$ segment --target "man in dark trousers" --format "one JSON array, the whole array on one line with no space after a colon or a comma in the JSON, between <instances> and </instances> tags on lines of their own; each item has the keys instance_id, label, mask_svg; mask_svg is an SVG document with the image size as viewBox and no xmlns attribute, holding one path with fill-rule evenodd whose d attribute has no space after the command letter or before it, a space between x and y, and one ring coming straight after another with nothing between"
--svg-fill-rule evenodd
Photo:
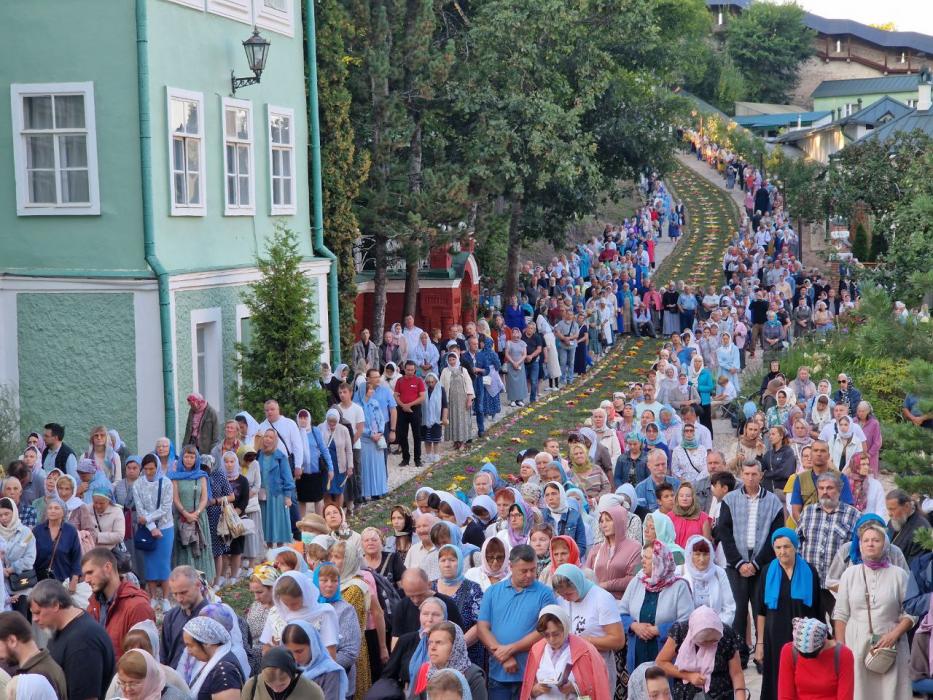
<instances>
[{"instance_id":1,"label":"man in dark trousers","mask_svg":"<svg viewBox=\"0 0 933 700\"><path fill-rule=\"evenodd\" d=\"M410 451L408 441L409 426L411 429L415 466L421 467L421 437L420 432L422 421L422 405L426 398L426 386L423 380L416 375L416 366L414 361L409 360L404 363L404 375L398 379L395 385L394 397L397 404L397 428L396 439L401 448L402 458L400 466L404 467L410 464Z\"/></svg>"}]
</instances>

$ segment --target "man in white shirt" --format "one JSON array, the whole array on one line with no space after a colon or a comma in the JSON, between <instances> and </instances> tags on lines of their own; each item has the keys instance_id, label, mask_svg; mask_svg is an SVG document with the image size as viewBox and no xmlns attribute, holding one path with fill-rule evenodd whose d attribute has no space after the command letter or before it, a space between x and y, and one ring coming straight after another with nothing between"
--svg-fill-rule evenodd
<instances>
[{"instance_id":1,"label":"man in white shirt","mask_svg":"<svg viewBox=\"0 0 933 700\"><path fill-rule=\"evenodd\" d=\"M409 349L415 348L420 342L420 337L423 332L424 331L415 325L414 319L410 314L404 318L403 324L402 335L406 341L406 347ZM402 360L403 361L409 358L403 357Z\"/></svg>"},{"instance_id":2,"label":"man in white shirt","mask_svg":"<svg viewBox=\"0 0 933 700\"><path fill-rule=\"evenodd\" d=\"M279 440L277 449L288 457L293 457L292 464L295 469L295 478L299 478L301 473L301 465L303 464L308 446L302 435L297 423L293 420L281 415L280 407L277 401L269 398L264 405L264 410L266 418L259 426L257 438L261 440L261 434L272 427L279 434Z\"/></svg>"},{"instance_id":3,"label":"man in white shirt","mask_svg":"<svg viewBox=\"0 0 933 700\"><path fill-rule=\"evenodd\" d=\"M647 381L644 385L644 397L642 402L636 404L635 408L636 414L636 418L640 420L642 413L646 410L652 410L656 420L663 405L655 400L655 386Z\"/></svg>"}]
</instances>

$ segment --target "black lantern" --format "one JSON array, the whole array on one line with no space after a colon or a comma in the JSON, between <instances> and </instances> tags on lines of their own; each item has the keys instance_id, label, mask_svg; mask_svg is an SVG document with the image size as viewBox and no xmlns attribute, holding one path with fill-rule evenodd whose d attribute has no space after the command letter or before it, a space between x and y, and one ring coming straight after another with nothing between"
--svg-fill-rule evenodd
<instances>
[{"instance_id":1,"label":"black lantern","mask_svg":"<svg viewBox=\"0 0 933 700\"><path fill-rule=\"evenodd\" d=\"M265 66L269 51L270 43L258 33L258 29L254 27L253 36L242 42L246 54L249 67L254 73L254 77L238 78L231 72L233 94L239 88L254 84L258 84Z\"/></svg>"}]
</instances>

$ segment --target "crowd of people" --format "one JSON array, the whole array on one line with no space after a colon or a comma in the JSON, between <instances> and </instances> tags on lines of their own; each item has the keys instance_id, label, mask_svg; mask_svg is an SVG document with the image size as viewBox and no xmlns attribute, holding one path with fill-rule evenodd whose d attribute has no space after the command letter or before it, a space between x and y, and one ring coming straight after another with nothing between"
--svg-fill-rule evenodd
<instances>
[{"instance_id":1,"label":"crowd of people","mask_svg":"<svg viewBox=\"0 0 933 700\"><path fill-rule=\"evenodd\" d=\"M106 426L92 428L85 451L66 445L64 427L53 422L29 436L21 458L6 466L0 501L0 541L4 570L0 592L0 687L10 699L367 699L470 700L749 697L746 668L757 666L765 700L910 698L911 692L932 693L933 557L914 536L931 525L916 495L884 487L880 472L881 429L852 377L816 378L804 367L789 378L780 371L780 348L816 326L799 327L794 309L830 299L828 288L797 265L780 207L742 217L724 264L724 287L703 295L680 283L654 290L650 244L662 235L677 236L684 220L659 179L644 179L647 207L634 218L545 268L526 267L521 294L488 320L450 329L449 340L421 331L408 317L376 346L364 330L348 365L322 369L321 384L332 404L323 417L302 410L291 420L271 398L261 424L245 411L224 422L200 395L192 394L181 450L165 437L140 457ZM390 529L350 527L353 508L388 493L386 452L396 445L404 463L434 461L440 442L470 443L501 408L501 392L515 405L536 400L540 382L564 386L623 333L664 337L645 381L612 388L582 426L521 449L512 460L479 465L468 493L421 487L412 502L393 505ZM744 360L761 352L770 363L761 386L743 386ZM713 416L720 409L739 427L713 437ZM233 583L246 579L253 602L236 608Z\"/></svg>"}]
</instances>

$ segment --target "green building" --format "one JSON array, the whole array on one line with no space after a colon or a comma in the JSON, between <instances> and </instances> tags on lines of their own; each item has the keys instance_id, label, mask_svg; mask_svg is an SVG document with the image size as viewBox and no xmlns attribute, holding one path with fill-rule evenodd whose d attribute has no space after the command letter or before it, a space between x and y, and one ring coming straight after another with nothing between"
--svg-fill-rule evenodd
<instances>
[{"instance_id":1,"label":"green building","mask_svg":"<svg viewBox=\"0 0 933 700\"><path fill-rule=\"evenodd\" d=\"M52 420L66 425L66 442L84 449L90 426L99 423L118 429L130 448L148 452L159 435L181 436L187 415L186 395L199 390L224 418L237 411L234 343L249 338L249 313L241 301L245 285L259 276L254 262L278 224L298 232L304 258L302 269L315 283L317 324L325 352L330 350L327 283L332 264L328 252L312 238L309 209L308 128L301 0L32 0L28 3L5 3L0 12L0 34L7 50L1 77L11 99L0 114L0 242L0 383L18 390L23 433ZM243 45L255 28L270 44L262 82L232 91L231 75L252 76Z\"/></svg>"},{"instance_id":2,"label":"green building","mask_svg":"<svg viewBox=\"0 0 933 700\"><path fill-rule=\"evenodd\" d=\"M837 80L827 80L820 83L811 95L814 111L832 111L834 120L849 116L885 97L890 97L910 107L918 107L919 97L920 73L903 75L893 75L868 78Z\"/></svg>"}]
</instances>

